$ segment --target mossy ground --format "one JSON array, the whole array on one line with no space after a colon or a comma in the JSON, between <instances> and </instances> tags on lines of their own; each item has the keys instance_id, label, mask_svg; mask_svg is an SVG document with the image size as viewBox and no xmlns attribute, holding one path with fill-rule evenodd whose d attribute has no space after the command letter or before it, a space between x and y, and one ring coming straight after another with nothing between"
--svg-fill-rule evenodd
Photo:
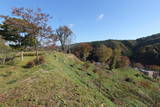
<instances>
[{"instance_id":1,"label":"mossy ground","mask_svg":"<svg viewBox=\"0 0 160 107\"><path fill-rule=\"evenodd\" d=\"M68 107L113 107L117 106L126 107L138 107L157 106L160 101L160 83L156 80L151 79L145 76L137 71L130 68L117 69L112 71L101 69L96 73L92 72L95 68L95 66L89 63L83 62L79 60L74 56L69 54L69 55L57 52L53 52L49 53L48 52L44 55L45 57L46 63L29 69L23 67L26 63L35 58L32 56L24 57L25 61L21 61L17 58L16 65L12 66L0 66L0 107L54 107L58 106L63 107L67 106ZM88 67L84 67L85 64Z\"/></svg>"}]
</instances>

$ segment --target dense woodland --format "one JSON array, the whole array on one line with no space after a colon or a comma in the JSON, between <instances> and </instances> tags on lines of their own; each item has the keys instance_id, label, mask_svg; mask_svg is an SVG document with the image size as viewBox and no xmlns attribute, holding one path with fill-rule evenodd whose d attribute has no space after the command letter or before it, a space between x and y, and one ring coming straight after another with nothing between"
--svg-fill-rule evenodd
<instances>
[{"instance_id":1,"label":"dense woodland","mask_svg":"<svg viewBox=\"0 0 160 107\"><path fill-rule=\"evenodd\" d=\"M102 56L98 54L95 54L98 52L102 54L104 53L108 58L103 60L108 64L112 64L113 60L113 59L116 55L116 54L118 55L116 59L120 61L117 61L117 68L121 62L122 66L123 65L130 65L130 66L139 65L143 66L147 69L153 70L160 71L160 65L159 67L160 61L160 34L155 34L150 36L137 39L138 40L113 40L97 41L86 43L82 43L73 45L73 51L77 57L78 56L79 58L83 58L83 54L82 51L78 52L78 49L83 49L83 47L85 48L84 44L90 46L90 49L88 49L89 53L87 55L87 59L91 61L102 62L101 59ZM116 51L119 50L119 53L114 51ZM123 64L122 63L123 61L125 63Z\"/></svg>"}]
</instances>

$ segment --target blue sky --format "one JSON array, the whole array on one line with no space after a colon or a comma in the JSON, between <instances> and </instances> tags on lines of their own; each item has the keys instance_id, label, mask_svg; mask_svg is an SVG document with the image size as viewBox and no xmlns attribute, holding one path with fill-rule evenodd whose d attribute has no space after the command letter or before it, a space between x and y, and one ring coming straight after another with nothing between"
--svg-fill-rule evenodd
<instances>
[{"instance_id":1,"label":"blue sky","mask_svg":"<svg viewBox=\"0 0 160 107\"><path fill-rule=\"evenodd\" d=\"M155 33L159 33L160 31L160 0L1 0L0 7L0 14L6 14L6 15L10 14L11 10L11 8L16 7L23 7L35 9L36 8L42 8L44 12L49 13L53 18L49 23L54 29L60 26L66 25L70 26L73 31L74 31L76 38L75 37L75 42L82 42L99 40L114 39L134 39L145 36L148 36Z\"/></svg>"}]
</instances>

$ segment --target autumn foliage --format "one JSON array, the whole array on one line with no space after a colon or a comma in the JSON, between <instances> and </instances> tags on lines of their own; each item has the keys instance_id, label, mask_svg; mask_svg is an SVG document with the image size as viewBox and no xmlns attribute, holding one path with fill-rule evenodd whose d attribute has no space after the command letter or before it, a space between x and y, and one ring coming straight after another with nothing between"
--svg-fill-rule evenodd
<instances>
[{"instance_id":1,"label":"autumn foliage","mask_svg":"<svg viewBox=\"0 0 160 107\"><path fill-rule=\"evenodd\" d=\"M89 44L85 43L83 43L79 44L79 45L75 47L74 52L75 55L80 58L84 60L85 62L88 56L89 56L92 49L92 48Z\"/></svg>"},{"instance_id":2,"label":"autumn foliage","mask_svg":"<svg viewBox=\"0 0 160 107\"><path fill-rule=\"evenodd\" d=\"M108 46L102 45L97 49L96 54L98 57L100 62L105 63L112 55L112 49L107 47Z\"/></svg>"},{"instance_id":3,"label":"autumn foliage","mask_svg":"<svg viewBox=\"0 0 160 107\"><path fill-rule=\"evenodd\" d=\"M131 62L130 63L130 59L126 56L121 56L120 59L119 63L119 67L125 67L129 66Z\"/></svg>"}]
</instances>

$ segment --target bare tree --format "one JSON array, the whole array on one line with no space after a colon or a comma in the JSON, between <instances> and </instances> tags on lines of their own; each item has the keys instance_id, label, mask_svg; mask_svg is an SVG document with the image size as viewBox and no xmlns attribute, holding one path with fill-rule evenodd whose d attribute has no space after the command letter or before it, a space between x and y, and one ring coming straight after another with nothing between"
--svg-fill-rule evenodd
<instances>
[{"instance_id":1,"label":"bare tree","mask_svg":"<svg viewBox=\"0 0 160 107\"><path fill-rule=\"evenodd\" d=\"M71 44L69 44L71 41L71 37L73 33L71 29L69 27L65 26L61 27L59 27L56 31L57 38L60 42L61 43L61 47L62 51L65 51L66 53L67 47Z\"/></svg>"}]
</instances>

